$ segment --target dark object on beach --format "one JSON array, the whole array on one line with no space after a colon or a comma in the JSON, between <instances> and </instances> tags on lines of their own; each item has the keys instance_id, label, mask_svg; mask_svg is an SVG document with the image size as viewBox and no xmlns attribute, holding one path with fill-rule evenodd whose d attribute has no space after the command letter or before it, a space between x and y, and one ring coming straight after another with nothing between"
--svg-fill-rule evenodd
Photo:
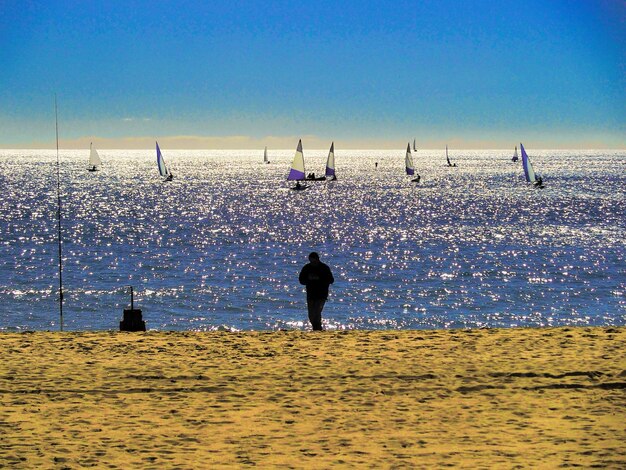
<instances>
[{"instance_id":1,"label":"dark object on beach","mask_svg":"<svg viewBox=\"0 0 626 470\"><path fill-rule=\"evenodd\" d=\"M123 319L120 323L120 331L127 331L131 332L142 331L146 331L145 321L142 320L142 313L141 309L124 309L123 315Z\"/></svg>"},{"instance_id":2,"label":"dark object on beach","mask_svg":"<svg viewBox=\"0 0 626 470\"><path fill-rule=\"evenodd\" d=\"M130 289L131 295L131 309L124 309L123 314L123 319L120 323L120 331L128 331L132 332L141 331L146 331L145 321L142 320L142 313L141 309L135 309L134 306L133 289L131 285Z\"/></svg>"}]
</instances>

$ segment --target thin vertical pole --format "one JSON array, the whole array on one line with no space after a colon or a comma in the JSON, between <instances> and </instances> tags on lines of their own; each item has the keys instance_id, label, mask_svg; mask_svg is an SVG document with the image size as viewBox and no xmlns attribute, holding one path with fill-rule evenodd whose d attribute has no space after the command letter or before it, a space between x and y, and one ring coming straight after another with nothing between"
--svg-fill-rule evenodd
<instances>
[{"instance_id":1,"label":"thin vertical pole","mask_svg":"<svg viewBox=\"0 0 626 470\"><path fill-rule=\"evenodd\" d=\"M59 152L58 121L57 98L55 93L55 117L56 139L57 172L57 200L58 206L57 210L58 228L58 256L59 278L59 302L60 324L60 331L63 331L63 293L62 270L62 242L61 219L62 214L61 209L60 180L60 165Z\"/></svg>"}]
</instances>

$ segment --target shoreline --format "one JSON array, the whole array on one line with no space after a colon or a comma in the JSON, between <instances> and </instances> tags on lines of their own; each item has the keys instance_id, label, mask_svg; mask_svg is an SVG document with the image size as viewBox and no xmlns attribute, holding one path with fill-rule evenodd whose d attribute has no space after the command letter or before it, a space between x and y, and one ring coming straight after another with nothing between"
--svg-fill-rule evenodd
<instances>
[{"instance_id":1,"label":"shoreline","mask_svg":"<svg viewBox=\"0 0 626 470\"><path fill-rule=\"evenodd\" d=\"M95 332L0 332L0 421L4 444L0 448L0 466L19 468L76 468L88 465L100 468L196 468L253 466L299 468L345 466L405 466L426 468L460 466L476 468L573 466L613 468L626 467L626 410L626 326L447 330L251 331L232 332L150 331L145 333Z\"/></svg>"}]
</instances>

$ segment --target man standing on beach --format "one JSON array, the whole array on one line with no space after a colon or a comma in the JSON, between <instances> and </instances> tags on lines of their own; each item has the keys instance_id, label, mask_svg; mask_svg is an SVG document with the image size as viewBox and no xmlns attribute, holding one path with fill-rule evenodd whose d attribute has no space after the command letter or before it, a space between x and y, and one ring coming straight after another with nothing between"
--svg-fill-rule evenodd
<instances>
[{"instance_id":1,"label":"man standing on beach","mask_svg":"<svg viewBox=\"0 0 626 470\"><path fill-rule=\"evenodd\" d=\"M320 261L319 256L315 251L309 254L309 263L304 266L301 271L299 277L300 284L305 285L307 293L307 298L308 316L312 326L313 330L322 330L321 314L325 303L328 297L329 285L334 283L334 278L329 267Z\"/></svg>"}]
</instances>

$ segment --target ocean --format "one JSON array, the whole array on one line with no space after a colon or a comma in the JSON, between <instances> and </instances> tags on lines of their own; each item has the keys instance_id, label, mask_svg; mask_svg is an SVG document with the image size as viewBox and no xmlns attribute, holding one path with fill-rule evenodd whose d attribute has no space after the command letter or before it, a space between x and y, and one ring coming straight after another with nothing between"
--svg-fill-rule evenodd
<instances>
[{"instance_id":1,"label":"ocean","mask_svg":"<svg viewBox=\"0 0 626 470\"><path fill-rule=\"evenodd\" d=\"M294 150L268 150L271 164L262 164L263 150L190 151L161 149L175 180L164 183L157 173L155 150L100 150L102 171L87 172L88 150L60 150L65 330L116 330L129 299L129 285L135 289L135 306L141 308L149 330L255 330L308 329L305 295L297 277L310 251L317 251L336 277L323 316L326 329L408 329L614 325L626 325L625 226L626 151L527 150L537 173L542 174L546 189L531 188L524 180L521 162L511 162L513 150L449 150L456 168L447 167L444 150L419 150L412 156L422 181L416 185L404 173L404 150L347 150L335 148L337 182L312 182L306 191L291 191L286 179ZM0 331L59 330L57 245L56 150L0 150ZM305 141L306 171L323 174L328 150L307 150Z\"/></svg>"}]
</instances>

